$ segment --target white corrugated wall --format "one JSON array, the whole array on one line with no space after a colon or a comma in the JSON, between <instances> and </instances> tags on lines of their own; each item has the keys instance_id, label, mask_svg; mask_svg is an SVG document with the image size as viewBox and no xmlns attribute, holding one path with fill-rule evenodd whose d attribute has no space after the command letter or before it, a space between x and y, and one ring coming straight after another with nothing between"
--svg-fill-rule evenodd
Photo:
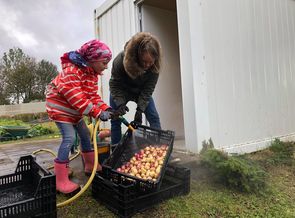
<instances>
[{"instance_id":1,"label":"white corrugated wall","mask_svg":"<svg viewBox=\"0 0 295 218\"><path fill-rule=\"evenodd\" d=\"M100 16L94 16L98 18L96 18L95 25L97 37L103 41L111 48L113 55L113 60L119 52L123 50L124 45L137 30L137 25L135 17L136 15L135 11L135 7L133 1L127 0L121 0L119 1L107 1L106 4L112 2L114 3L109 5L112 7L107 6L106 11ZM104 74L101 80L100 86L101 88L101 95L104 100L109 104L109 84L108 84L111 74L112 61L108 64L108 69L104 71ZM126 115L127 120L133 120L133 117L129 117ZM96 13L101 13L98 8ZM109 121L105 123L109 126ZM130 108L135 107L132 104ZM103 6L101 10L104 10Z\"/></svg>"},{"instance_id":2,"label":"white corrugated wall","mask_svg":"<svg viewBox=\"0 0 295 218\"><path fill-rule=\"evenodd\" d=\"M208 102L210 134L216 146L226 149L231 152L252 151L265 146L267 141L274 137L290 136L292 138L295 131L295 85L294 81L295 65L295 0L207 0L199 2L202 9L205 72L207 76Z\"/></svg>"},{"instance_id":3,"label":"white corrugated wall","mask_svg":"<svg viewBox=\"0 0 295 218\"><path fill-rule=\"evenodd\" d=\"M294 74L295 64L295 0L177 0L177 10L183 106L186 148L191 151L200 152L202 141L211 137L216 147L235 153L248 152L265 147L272 138L277 137L284 139L293 139L295 134L295 100ZM122 49L125 42L138 30L135 6L132 0L109 0L110 4L116 5L108 10L98 20L97 27L99 27L98 36L110 45L115 55ZM103 96L106 101L109 97L108 84L110 73L106 72L103 81Z\"/></svg>"}]
</instances>

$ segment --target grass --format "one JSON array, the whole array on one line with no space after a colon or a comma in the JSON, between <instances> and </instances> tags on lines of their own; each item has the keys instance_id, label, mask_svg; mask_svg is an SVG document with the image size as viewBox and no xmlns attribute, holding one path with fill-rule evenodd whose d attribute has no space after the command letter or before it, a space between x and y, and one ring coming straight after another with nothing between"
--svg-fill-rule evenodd
<instances>
[{"instance_id":1,"label":"grass","mask_svg":"<svg viewBox=\"0 0 295 218\"><path fill-rule=\"evenodd\" d=\"M282 168L273 170L272 178L269 182L272 186L272 192L266 195L245 194L226 189L225 187L210 183L207 181L192 181L190 195L179 197L174 198L154 207L141 214L137 214L135 217L286 217L295 217L295 189L294 184L295 181L294 174L292 175L289 167L284 167ZM104 206L94 200L91 196L90 190L87 193L71 205L58 209L58 217L115 217L112 213L107 210ZM64 200L60 196L59 201Z\"/></svg>"},{"instance_id":2,"label":"grass","mask_svg":"<svg viewBox=\"0 0 295 218\"><path fill-rule=\"evenodd\" d=\"M66 206L59 208L58 211L57 217L71 218L82 217L84 218L89 217L89 218L96 217L117 217L112 213L108 210L108 209L101 205L99 205L95 199L91 197L91 192L90 187L79 199ZM58 195L57 200L59 202L61 202L67 199L62 195Z\"/></svg>"},{"instance_id":3,"label":"grass","mask_svg":"<svg viewBox=\"0 0 295 218\"><path fill-rule=\"evenodd\" d=\"M295 213L295 209L293 204L294 200L294 195L288 190L292 182L282 183L278 177L271 183L278 183L273 188L272 193L265 195L245 194L233 191L213 184L209 184L205 181L192 181L191 192L188 196L168 201L163 206L165 209L166 213L172 214L176 217L182 217L186 216L195 217L292 217ZM289 194L293 195L291 198Z\"/></svg>"},{"instance_id":4,"label":"grass","mask_svg":"<svg viewBox=\"0 0 295 218\"><path fill-rule=\"evenodd\" d=\"M279 217L290 218L295 217L295 165L293 164L270 164L268 159L275 154L267 148L266 150L247 155L251 159L258 162L267 172L270 175L267 180L268 186L268 190L263 194L248 194L229 189L222 185L215 183L210 174L203 176L196 180L191 180L191 192L186 196L176 197L160 204L142 213L136 215L133 217L180 217L178 218L187 217L220 217ZM83 196L72 204L68 206L58 209L58 217L116 217L102 205L93 199L89 190ZM58 196L58 201L62 201L61 196Z\"/></svg>"}]
</instances>

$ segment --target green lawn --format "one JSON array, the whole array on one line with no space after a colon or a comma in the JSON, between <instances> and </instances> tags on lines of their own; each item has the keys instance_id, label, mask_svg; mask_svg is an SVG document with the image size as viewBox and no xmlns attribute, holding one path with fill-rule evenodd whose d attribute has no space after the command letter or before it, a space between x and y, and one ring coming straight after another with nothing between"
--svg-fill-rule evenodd
<instances>
[{"instance_id":1,"label":"green lawn","mask_svg":"<svg viewBox=\"0 0 295 218\"><path fill-rule=\"evenodd\" d=\"M273 165L268 163L269 154L269 150L254 153L249 155L250 158L259 162L269 175L267 180L268 188L264 193L259 195L242 193L234 190L229 189L219 184L215 183L210 174L203 176L197 180L191 180L191 192L186 196L176 197L160 204L140 214L138 214L134 217L225 217L281 217L288 218L295 217L295 167L294 163L290 165L277 164ZM92 198L90 189L80 199L69 205L58 209L58 217L116 217L109 210ZM58 195L58 201L65 199Z\"/></svg>"}]
</instances>

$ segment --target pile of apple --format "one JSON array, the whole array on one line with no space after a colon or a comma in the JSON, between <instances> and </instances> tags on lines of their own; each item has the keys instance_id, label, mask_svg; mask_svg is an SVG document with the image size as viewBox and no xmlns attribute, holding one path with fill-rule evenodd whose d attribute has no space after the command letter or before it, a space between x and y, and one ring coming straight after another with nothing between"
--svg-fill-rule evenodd
<instances>
[{"instance_id":1,"label":"pile of apple","mask_svg":"<svg viewBox=\"0 0 295 218\"><path fill-rule=\"evenodd\" d=\"M166 155L168 149L168 145L162 144L164 145L151 145L147 146L143 149L136 153L134 155L131 159L120 167L116 169L119 172L123 173L140 178L145 180L149 180L156 181L160 174L164 159Z\"/></svg>"}]
</instances>

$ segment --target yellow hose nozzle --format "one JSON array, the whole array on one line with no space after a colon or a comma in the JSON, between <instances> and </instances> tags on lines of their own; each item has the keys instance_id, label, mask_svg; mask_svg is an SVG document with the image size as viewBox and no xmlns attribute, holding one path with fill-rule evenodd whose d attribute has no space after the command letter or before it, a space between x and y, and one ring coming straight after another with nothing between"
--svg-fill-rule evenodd
<instances>
[{"instance_id":1,"label":"yellow hose nozzle","mask_svg":"<svg viewBox=\"0 0 295 218\"><path fill-rule=\"evenodd\" d=\"M131 131L135 131L136 130L132 127L133 126L129 124L128 127Z\"/></svg>"},{"instance_id":2,"label":"yellow hose nozzle","mask_svg":"<svg viewBox=\"0 0 295 218\"><path fill-rule=\"evenodd\" d=\"M135 131L135 130L132 126L124 117L120 116L119 118L122 123L128 127L128 129L132 130L130 131Z\"/></svg>"}]
</instances>

